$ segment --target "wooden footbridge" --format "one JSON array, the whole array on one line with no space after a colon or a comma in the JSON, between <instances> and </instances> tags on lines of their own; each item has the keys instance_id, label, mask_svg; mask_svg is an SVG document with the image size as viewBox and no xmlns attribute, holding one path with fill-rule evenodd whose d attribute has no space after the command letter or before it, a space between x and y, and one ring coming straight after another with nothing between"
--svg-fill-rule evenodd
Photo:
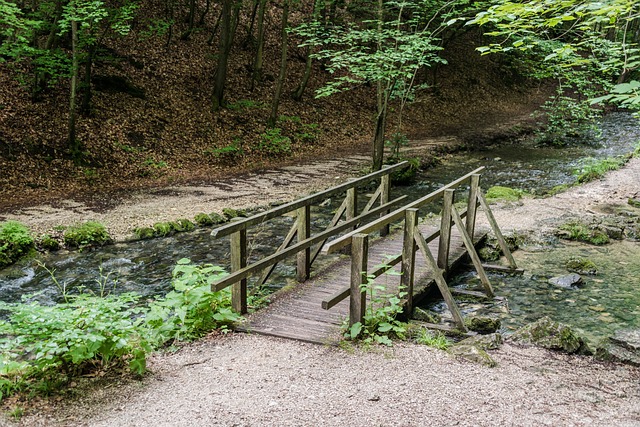
<instances>
[{"instance_id":1,"label":"wooden footbridge","mask_svg":"<svg viewBox=\"0 0 640 427\"><path fill-rule=\"evenodd\" d=\"M340 327L347 319L350 324L362 321L369 299L367 292L363 292L364 284L373 282L385 287L385 294L407 293L403 300L406 313L411 313L415 302L437 288L448 306L455 328L466 332L464 320L446 280L457 263L470 258L482 283L483 292L465 291L475 296L493 298L493 289L484 270L488 267L514 271L517 267L479 186L481 167L429 194L409 203L404 196L390 200L391 174L409 165L403 162L332 188L238 221L229 223L211 231L214 237L230 236L231 274L212 284L212 290L221 290L231 285L233 308L242 314L247 313L248 277L257 276L252 287L264 285L277 263L295 256L297 260L297 286L279 293L269 306L249 315L240 327L244 331L325 344L336 344L340 339ZM296 220L281 245L273 254L247 265L247 231L275 218L294 213ZM474 246L486 236L488 230L476 228L476 217L483 211L507 259L508 267L482 265ZM327 228L313 234L311 230L311 207L337 195L344 195L344 199ZM422 224L420 209L437 202L442 206L439 225ZM376 190L358 213L358 189L375 181L379 183ZM350 257L344 256L312 272L311 267L320 255L350 252ZM456 194L467 189L466 207L459 212Z\"/></svg>"}]
</instances>

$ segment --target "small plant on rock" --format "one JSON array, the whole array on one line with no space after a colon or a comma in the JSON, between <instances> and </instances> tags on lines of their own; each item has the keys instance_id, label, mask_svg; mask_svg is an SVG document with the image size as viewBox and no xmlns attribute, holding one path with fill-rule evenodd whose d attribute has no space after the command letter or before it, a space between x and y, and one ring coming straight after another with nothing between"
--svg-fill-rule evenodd
<instances>
[{"instance_id":1,"label":"small plant on rock","mask_svg":"<svg viewBox=\"0 0 640 427\"><path fill-rule=\"evenodd\" d=\"M442 350L446 350L453 344L445 335L440 332L433 332L425 328L421 328L416 337L415 340L418 344L424 345L438 349Z\"/></svg>"}]
</instances>

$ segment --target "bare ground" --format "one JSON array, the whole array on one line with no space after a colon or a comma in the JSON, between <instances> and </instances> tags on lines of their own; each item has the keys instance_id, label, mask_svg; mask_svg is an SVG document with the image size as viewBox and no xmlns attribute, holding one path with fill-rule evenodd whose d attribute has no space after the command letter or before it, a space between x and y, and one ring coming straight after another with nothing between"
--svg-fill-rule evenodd
<instances>
[{"instance_id":1,"label":"bare ground","mask_svg":"<svg viewBox=\"0 0 640 427\"><path fill-rule=\"evenodd\" d=\"M262 426L340 425L449 426L640 426L640 368L614 364L603 364L586 357L565 355L536 348L519 347L509 344L491 353L498 363L498 368L488 368L455 359L445 352L407 343L399 343L395 347L354 352L260 336L232 334L213 337L188 345L175 353L155 354L150 361L151 374L141 381L111 382L103 387L90 387L77 393L78 398L40 404L33 411L26 407L26 414L16 426L209 426L213 425ZM607 214L616 206L622 206L640 190L640 159L634 158L623 169L608 174L605 178L545 199L526 199L522 203L495 207L498 223L506 230L531 231L550 229L556 222L572 216ZM151 205L158 208L158 215L167 215L167 207L184 208L203 197L187 193L152 198L140 211L149 214ZM344 160L339 163L328 163L320 181L326 184L326 177L338 177L359 164L357 160L345 166ZM288 184L283 192L270 195L285 197L313 189L306 177L300 185ZM259 204L254 191L242 200ZM279 172L264 174L272 179L284 179ZM136 201L130 201L124 211L132 211Z\"/></svg>"}]
</instances>

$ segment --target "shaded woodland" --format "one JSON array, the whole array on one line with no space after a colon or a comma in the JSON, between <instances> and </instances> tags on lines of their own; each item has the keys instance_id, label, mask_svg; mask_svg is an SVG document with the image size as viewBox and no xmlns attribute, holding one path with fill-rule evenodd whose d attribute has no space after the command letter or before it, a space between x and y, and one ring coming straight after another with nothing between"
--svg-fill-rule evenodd
<instances>
[{"instance_id":1,"label":"shaded woodland","mask_svg":"<svg viewBox=\"0 0 640 427\"><path fill-rule=\"evenodd\" d=\"M430 135L477 133L492 122L503 120L516 112L531 110L547 96L548 81L561 88L555 98L578 94L595 81L589 75L576 84L564 70L558 78L557 63L537 66L541 53L514 53L484 34L490 29L518 38L518 30L500 26L505 3L429 2L303 2L255 0L159 0L88 2L80 0L54 0L38 2L2 2L0 24L0 155L2 206L78 192L100 192L188 181L219 179L230 173L353 151L373 152L374 168L381 167L383 143L397 136L419 137ZM591 30L619 45L638 38L637 6L631 2L626 21L612 25L585 20ZM611 66L596 85L632 79L636 65L628 62ZM468 24L475 15L480 22L492 10L492 21L481 28ZM571 42L568 27L560 42ZM496 51L494 55L481 55L478 49Z\"/></svg>"}]
</instances>

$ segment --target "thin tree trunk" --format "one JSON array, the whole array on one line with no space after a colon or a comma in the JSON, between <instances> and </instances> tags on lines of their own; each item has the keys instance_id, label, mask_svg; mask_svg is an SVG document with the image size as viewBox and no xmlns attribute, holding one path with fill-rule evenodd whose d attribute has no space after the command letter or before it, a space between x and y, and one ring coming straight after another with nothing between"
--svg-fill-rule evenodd
<instances>
[{"instance_id":1,"label":"thin tree trunk","mask_svg":"<svg viewBox=\"0 0 640 427\"><path fill-rule=\"evenodd\" d=\"M232 0L222 0L221 30L218 57L218 64L215 77L214 88L212 99L212 111L217 111L223 106L224 94L228 64L228 59L230 51L232 23L231 20Z\"/></svg>"},{"instance_id":2,"label":"thin tree trunk","mask_svg":"<svg viewBox=\"0 0 640 427\"><path fill-rule=\"evenodd\" d=\"M279 104L286 76L287 66L287 56L288 34L287 30L288 24L289 4L289 0L284 0L282 16L282 25L281 29L282 37L282 42L281 59L280 70L271 109L271 113L268 122L268 127L274 127L277 121Z\"/></svg>"},{"instance_id":3,"label":"thin tree trunk","mask_svg":"<svg viewBox=\"0 0 640 427\"><path fill-rule=\"evenodd\" d=\"M313 61L311 56L312 52L312 47L308 47L306 53L306 58L305 69L302 80L300 82L293 95L293 99L297 101L301 101L311 75ZM319 15L319 0L315 0L313 4L312 13L312 18L314 21L318 19Z\"/></svg>"},{"instance_id":4,"label":"thin tree trunk","mask_svg":"<svg viewBox=\"0 0 640 427\"><path fill-rule=\"evenodd\" d=\"M384 139L386 127L387 103L388 102L382 81L378 81L376 87L377 109L377 113L374 138L373 140L372 161L373 172L382 169L384 150ZM383 0L378 0L378 33L382 34L383 4ZM378 50L381 50L381 41L378 39Z\"/></svg>"},{"instance_id":5,"label":"thin tree trunk","mask_svg":"<svg viewBox=\"0 0 640 427\"><path fill-rule=\"evenodd\" d=\"M77 117L76 110L76 98L78 74L79 70L78 61L78 25L76 21L71 21L72 31L72 71L70 93L69 111L68 130L68 142L71 154L76 164L80 163L81 153L81 149L76 137L76 121Z\"/></svg>"},{"instance_id":6,"label":"thin tree trunk","mask_svg":"<svg viewBox=\"0 0 640 427\"><path fill-rule=\"evenodd\" d=\"M205 21L205 17L206 17L210 9L211 0L206 0L205 8L204 9L200 17L198 24L199 26L203 26Z\"/></svg>"},{"instance_id":7,"label":"thin tree trunk","mask_svg":"<svg viewBox=\"0 0 640 427\"><path fill-rule=\"evenodd\" d=\"M262 82L263 66L263 58L265 34L264 18L267 0L260 0L258 14L258 31L256 45L256 52L254 60L251 84L251 91L255 90L255 84Z\"/></svg>"},{"instance_id":8,"label":"thin tree trunk","mask_svg":"<svg viewBox=\"0 0 640 427\"><path fill-rule=\"evenodd\" d=\"M90 111L92 94L91 88L92 66L96 48L92 47L89 51L88 57L86 58L84 79L82 86L83 93L81 106L80 110L83 115L87 115Z\"/></svg>"},{"instance_id":9,"label":"thin tree trunk","mask_svg":"<svg viewBox=\"0 0 640 427\"><path fill-rule=\"evenodd\" d=\"M181 40L188 40L194 29L196 9L196 0L189 0L189 12L187 17L188 27L187 29L180 37Z\"/></svg>"}]
</instances>

